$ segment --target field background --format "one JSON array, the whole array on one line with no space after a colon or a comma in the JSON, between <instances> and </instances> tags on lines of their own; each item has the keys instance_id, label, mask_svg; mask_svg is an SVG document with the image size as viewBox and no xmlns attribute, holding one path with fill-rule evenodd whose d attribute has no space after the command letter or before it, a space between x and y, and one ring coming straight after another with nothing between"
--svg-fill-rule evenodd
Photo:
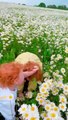
<instances>
[{"instance_id":1,"label":"field background","mask_svg":"<svg viewBox=\"0 0 68 120\"><path fill-rule=\"evenodd\" d=\"M66 70L65 74L66 74L64 82L65 81L67 81L67 77L66 79L67 73L67 66L64 62L68 54L64 52L67 47L68 43L68 11L43 8L32 7L20 5L8 4L5 3L5 4L0 3L0 41L0 63L2 63L12 61L16 58L17 55L23 52L27 51L32 52L38 55L43 63L44 69L44 71L49 72L51 72L51 74L57 70L59 70L59 73L61 68L65 68ZM62 59L57 60L57 55L59 54L62 58ZM53 60L51 60L51 56L54 55L55 55Z\"/></svg>"},{"instance_id":2,"label":"field background","mask_svg":"<svg viewBox=\"0 0 68 120\"><path fill-rule=\"evenodd\" d=\"M63 112L62 115L64 119L65 120L67 120L66 115L67 109L68 103L67 105L68 95L68 11L52 9L44 8L33 7L20 5L12 4L0 3L0 64L12 61L14 61L17 56L18 55L23 52L27 52L26 51L34 53L39 57L43 64L43 79L48 80L48 83L46 80L46 84L48 84L50 78L50 84L53 87L50 86L48 92L49 97L46 99L50 100L56 104L56 106L59 106L60 100L62 96L65 101L67 101L63 104L66 106L64 106L66 111L64 111L61 109ZM33 93L33 98L29 99L25 99L24 103L29 104L30 104L34 103L38 105L37 101L35 100L37 95L38 95L36 90ZM58 118L57 120L64 120L62 119ZM41 111L43 110L41 106L40 110ZM50 88L52 92L52 94L51 95ZM43 120L41 117L40 120ZM51 119L47 119L45 120L49 120ZM38 120L38 117L37 119L34 120ZM41 116L41 112L40 112L40 113ZM33 120L35 119L30 119Z\"/></svg>"}]
</instances>

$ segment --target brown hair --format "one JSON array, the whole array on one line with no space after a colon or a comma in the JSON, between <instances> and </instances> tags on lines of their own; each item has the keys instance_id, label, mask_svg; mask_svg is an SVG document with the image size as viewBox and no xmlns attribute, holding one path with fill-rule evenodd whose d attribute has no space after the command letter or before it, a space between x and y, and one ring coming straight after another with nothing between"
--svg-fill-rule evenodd
<instances>
[{"instance_id":1,"label":"brown hair","mask_svg":"<svg viewBox=\"0 0 68 120\"><path fill-rule=\"evenodd\" d=\"M42 79L42 71L38 63L32 62L30 61L24 65L23 71L30 71L35 67L33 66L38 66L39 67L38 71L26 79L31 80L33 80L31 79L36 78L37 81L41 81Z\"/></svg>"},{"instance_id":2,"label":"brown hair","mask_svg":"<svg viewBox=\"0 0 68 120\"><path fill-rule=\"evenodd\" d=\"M23 66L22 65L18 63L10 62L11 63L7 63L0 65L0 86L3 87L10 87L14 85L16 80L17 81L18 81L18 77L21 69L23 69Z\"/></svg>"}]
</instances>

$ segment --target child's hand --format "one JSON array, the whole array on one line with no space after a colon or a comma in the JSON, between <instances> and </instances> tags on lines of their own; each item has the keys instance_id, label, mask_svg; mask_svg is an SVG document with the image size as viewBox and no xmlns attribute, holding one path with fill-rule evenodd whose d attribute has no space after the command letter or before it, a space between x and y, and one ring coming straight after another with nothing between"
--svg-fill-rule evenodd
<instances>
[{"instance_id":1,"label":"child's hand","mask_svg":"<svg viewBox=\"0 0 68 120\"><path fill-rule=\"evenodd\" d=\"M32 75L38 71L36 70L40 69L36 66L32 69L34 70L28 71L21 71L19 75L19 78L18 85L22 85L20 84L24 83L25 78L26 78Z\"/></svg>"},{"instance_id":2,"label":"child's hand","mask_svg":"<svg viewBox=\"0 0 68 120\"><path fill-rule=\"evenodd\" d=\"M37 67L39 66L34 66L33 70L29 71L27 71L23 72L24 76L24 78L26 78L32 75L37 72L39 68Z\"/></svg>"}]
</instances>

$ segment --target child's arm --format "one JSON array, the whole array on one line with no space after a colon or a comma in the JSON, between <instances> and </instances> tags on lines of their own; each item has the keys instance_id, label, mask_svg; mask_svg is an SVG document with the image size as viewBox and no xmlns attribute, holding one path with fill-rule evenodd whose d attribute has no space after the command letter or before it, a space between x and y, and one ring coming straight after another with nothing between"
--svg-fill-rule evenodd
<instances>
[{"instance_id":1,"label":"child's arm","mask_svg":"<svg viewBox=\"0 0 68 120\"><path fill-rule=\"evenodd\" d=\"M21 71L19 75L19 78L18 85L22 85L20 84L24 83L25 78L26 78L32 75L37 72L38 68L36 65L33 70L29 71Z\"/></svg>"},{"instance_id":2,"label":"child's arm","mask_svg":"<svg viewBox=\"0 0 68 120\"><path fill-rule=\"evenodd\" d=\"M18 88L18 94L19 92L22 96L22 94L21 94L23 89L25 78L29 77L30 76L35 73L38 69L38 67L36 65L32 71L24 71L26 72L21 71L19 75L19 79ZM23 84L22 85L22 83L23 83Z\"/></svg>"}]
</instances>

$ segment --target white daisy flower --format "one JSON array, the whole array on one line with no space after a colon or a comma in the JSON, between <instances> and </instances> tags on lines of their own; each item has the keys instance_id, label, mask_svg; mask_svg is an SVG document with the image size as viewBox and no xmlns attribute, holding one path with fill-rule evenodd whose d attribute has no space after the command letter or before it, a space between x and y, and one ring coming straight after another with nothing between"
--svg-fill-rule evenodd
<instances>
[{"instance_id":1,"label":"white daisy flower","mask_svg":"<svg viewBox=\"0 0 68 120\"><path fill-rule=\"evenodd\" d=\"M61 103L60 105L59 103L59 109L63 111L63 112L66 111L66 104L65 103Z\"/></svg>"},{"instance_id":2,"label":"white daisy flower","mask_svg":"<svg viewBox=\"0 0 68 120\"><path fill-rule=\"evenodd\" d=\"M50 111L51 109L51 105L50 104L46 104L44 107L46 111Z\"/></svg>"},{"instance_id":3,"label":"white daisy flower","mask_svg":"<svg viewBox=\"0 0 68 120\"><path fill-rule=\"evenodd\" d=\"M68 53L68 47L66 45L65 49L65 53Z\"/></svg>"},{"instance_id":4,"label":"white daisy flower","mask_svg":"<svg viewBox=\"0 0 68 120\"><path fill-rule=\"evenodd\" d=\"M53 120L57 119L58 117L58 116L57 112L56 112L52 110L53 111L48 112L48 117L49 117Z\"/></svg>"},{"instance_id":5,"label":"white daisy flower","mask_svg":"<svg viewBox=\"0 0 68 120\"><path fill-rule=\"evenodd\" d=\"M63 103L67 103L67 100L65 96L61 95L60 94L59 99L60 97L59 102Z\"/></svg>"},{"instance_id":6,"label":"white daisy flower","mask_svg":"<svg viewBox=\"0 0 68 120\"><path fill-rule=\"evenodd\" d=\"M66 72L65 68L61 68L61 73L64 74Z\"/></svg>"},{"instance_id":7,"label":"white daisy flower","mask_svg":"<svg viewBox=\"0 0 68 120\"><path fill-rule=\"evenodd\" d=\"M27 110L27 106L28 105L25 104L21 105L21 106L18 111L19 111L20 114L22 114L26 112Z\"/></svg>"}]
</instances>

